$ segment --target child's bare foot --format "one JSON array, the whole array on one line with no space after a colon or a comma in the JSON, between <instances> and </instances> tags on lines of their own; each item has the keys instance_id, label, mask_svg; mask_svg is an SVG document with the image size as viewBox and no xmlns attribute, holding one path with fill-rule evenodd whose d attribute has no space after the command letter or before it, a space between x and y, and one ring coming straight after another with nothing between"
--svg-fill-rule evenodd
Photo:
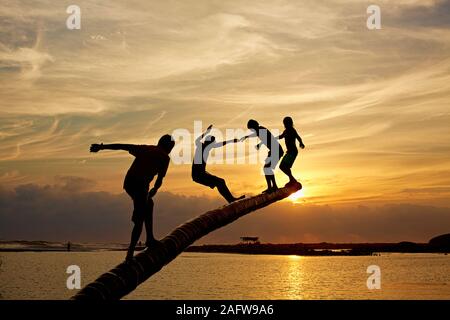
<instances>
[{"instance_id":1,"label":"child's bare foot","mask_svg":"<svg viewBox=\"0 0 450 320\"><path fill-rule=\"evenodd\" d=\"M147 240L146 243L146 247L149 248L158 246L161 243L158 240L154 239L150 240Z\"/></svg>"},{"instance_id":2,"label":"child's bare foot","mask_svg":"<svg viewBox=\"0 0 450 320\"><path fill-rule=\"evenodd\" d=\"M229 200L228 199L228 203L232 203L238 200L240 200L246 197L244 196L246 195L243 195L239 197L234 197Z\"/></svg>"},{"instance_id":3,"label":"child's bare foot","mask_svg":"<svg viewBox=\"0 0 450 320\"><path fill-rule=\"evenodd\" d=\"M128 263L132 261L134 257L133 258L133 253L128 252L126 256L125 262L126 262Z\"/></svg>"},{"instance_id":4,"label":"child's bare foot","mask_svg":"<svg viewBox=\"0 0 450 320\"><path fill-rule=\"evenodd\" d=\"M302 190L302 184L299 182L295 180L293 181L291 181L286 184L285 187L291 188L296 187L300 190L301 188Z\"/></svg>"},{"instance_id":5,"label":"child's bare foot","mask_svg":"<svg viewBox=\"0 0 450 320\"><path fill-rule=\"evenodd\" d=\"M299 183L298 182L298 181L294 179L292 180L291 180L284 186L287 187L293 186Z\"/></svg>"}]
</instances>

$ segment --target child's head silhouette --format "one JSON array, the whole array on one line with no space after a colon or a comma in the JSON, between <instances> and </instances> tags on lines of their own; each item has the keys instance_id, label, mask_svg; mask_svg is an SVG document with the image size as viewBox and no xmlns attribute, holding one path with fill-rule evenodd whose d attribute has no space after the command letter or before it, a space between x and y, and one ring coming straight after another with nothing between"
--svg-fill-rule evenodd
<instances>
[{"instance_id":1,"label":"child's head silhouette","mask_svg":"<svg viewBox=\"0 0 450 320\"><path fill-rule=\"evenodd\" d=\"M161 137L158 142L158 146L168 153L170 153L172 150L175 144L175 143L171 135L167 134Z\"/></svg>"},{"instance_id":2,"label":"child's head silhouette","mask_svg":"<svg viewBox=\"0 0 450 320\"><path fill-rule=\"evenodd\" d=\"M286 116L283 120L283 123L286 128L292 128L293 126L293 120L292 118L287 116L287 118Z\"/></svg>"},{"instance_id":3,"label":"child's head silhouette","mask_svg":"<svg viewBox=\"0 0 450 320\"><path fill-rule=\"evenodd\" d=\"M257 130L259 126L259 123L255 120L252 119L248 121L247 126L248 129L252 129Z\"/></svg>"}]
</instances>

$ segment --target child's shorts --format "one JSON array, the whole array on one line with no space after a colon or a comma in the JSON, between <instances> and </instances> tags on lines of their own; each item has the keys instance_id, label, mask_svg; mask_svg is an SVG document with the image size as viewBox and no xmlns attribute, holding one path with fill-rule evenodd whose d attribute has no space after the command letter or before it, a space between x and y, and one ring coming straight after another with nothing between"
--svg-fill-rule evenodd
<instances>
[{"instance_id":1,"label":"child's shorts","mask_svg":"<svg viewBox=\"0 0 450 320\"><path fill-rule=\"evenodd\" d=\"M148 197L148 188L133 188L127 187L126 191L133 200L134 208L132 218L133 223L143 223L147 219L152 219L153 213L153 208L154 204L152 199Z\"/></svg>"},{"instance_id":2,"label":"child's shorts","mask_svg":"<svg viewBox=\"0 0 450 320\"><path fill-rule=\"evenodd\" d=\"M289 169L292 168L293 165L298 154L299 153L291 153L287 152L283 158L280 164L280 167L289 168Z\"/></svg>"}]
</instances>

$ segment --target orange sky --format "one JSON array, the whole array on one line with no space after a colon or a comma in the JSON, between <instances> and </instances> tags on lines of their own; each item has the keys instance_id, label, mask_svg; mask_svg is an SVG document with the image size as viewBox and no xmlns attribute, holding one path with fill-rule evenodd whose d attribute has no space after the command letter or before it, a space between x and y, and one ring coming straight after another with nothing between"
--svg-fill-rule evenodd
<instances>
[{"instance_id":1,"label":"orange sky","mask_svg":"<svg viewBox=\"0 0 450 320\"><path fill-rule=\"evenodd\" d=\"M291 115L306 146L294 165L293 172L304 184L303 196L296 201L301 205L344 205L408 203L448 207L450 203L450 58L449 2L436 0L375 1L382 8L382 29L370 31L366 27L366 8L371 2L350 0L338 1L178 1L167 3L156 1L76 1L82 10L82 30L68 30L65 25L67 14L64 7L49 0L39 0L32 3L18 1L0 3L0 184L8 190L24 184L55 185L60 177L73 176L93 180L88 190L121 193L122 179L132 160L131 156L118 152L88 153L89 145L96 142L155 143L160 135L182 128L192 131L194 121L202 121L205 128L210 122L220 130L245 128L248 119L253 118L272 130L282 130L282 118ZM233 193L257 193L266 187L260 165L211 165L208 170L226 179ZM190 166L172 164L162 189L180 195L217 197L216 191L193 183L190 178ZM278 169L277 176L280 186L288 180Z\"/></svg>"}]
</instances>

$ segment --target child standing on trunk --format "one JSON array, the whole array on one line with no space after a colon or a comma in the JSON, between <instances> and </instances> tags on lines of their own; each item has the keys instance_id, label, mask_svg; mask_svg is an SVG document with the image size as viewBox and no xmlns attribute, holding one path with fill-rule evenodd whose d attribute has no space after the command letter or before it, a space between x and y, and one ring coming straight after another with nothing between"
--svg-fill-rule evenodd
<instances>
[{"instance_id":1,"label":"child standing on trunk","mask_svg":"<svg viewBox=\"0 0 450 320\"><path fill-rule=\"evenodd\" d=\"M296 184L298 182L292 174L291 169L298 154L298 150L296 144L296 142L298 139L300 148L304 150L305 146L301 138L294 127L293 121L291 117L284 117L283 122L285 129L278 139L285 139L285 143L287 151L282 160L280 164L280 170L288 176L290 181L288 182L287 186Z\"/></svg>"}]
</instances>

